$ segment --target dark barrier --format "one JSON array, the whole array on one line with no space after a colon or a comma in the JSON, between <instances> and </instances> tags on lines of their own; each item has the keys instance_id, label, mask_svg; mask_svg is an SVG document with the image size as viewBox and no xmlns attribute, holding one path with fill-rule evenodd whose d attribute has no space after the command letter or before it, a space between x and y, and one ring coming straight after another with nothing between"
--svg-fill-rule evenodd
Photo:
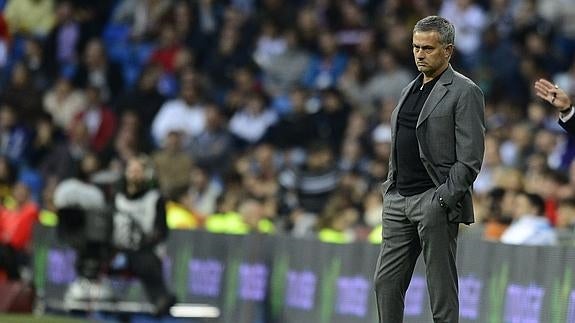
<instances>
[{"instance_id":1,"label":"dark barrier","mask_svg":"<svg viewBox=\"0 0 575 323\"><path fill-rule=\"evenodd\" d=\"M212 304L221 308L223 316L220 322L247 323L279 322L284 323L364 323L377 321L372 284L372 277L379 246L360 243L345 245L335 245L280 236L251 235L247 236L232 236L216 235L200 231L176 231L171 234L168 246L169 256L165 261L165 273L180 301ZM575 322L575 291L573 280L575 269L575 249L571 247L524 247L501 245L464 237L460 241L458 252L460 278L461 322L501 323L506 322L552 323ZM38 231L35 246L35 282L48 299L61 297L66 286L75 276L73 268L74 253L58 245L53 238L53 231L43 228ZM406 296L405 305L406 322L432 322L428 307L424 267L419 263ZM142 291L138 282L126 278L113 280L113 287L127 300L143 300Z\"/></svg>"}]
</instances>

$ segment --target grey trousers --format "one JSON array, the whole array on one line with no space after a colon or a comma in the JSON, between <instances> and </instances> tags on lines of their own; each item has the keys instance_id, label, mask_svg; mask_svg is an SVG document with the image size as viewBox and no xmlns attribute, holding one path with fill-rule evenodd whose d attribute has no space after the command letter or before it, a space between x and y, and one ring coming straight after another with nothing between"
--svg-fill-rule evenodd
<instances>
[{"instance_id":1,"label":"grey trousers","mask_svg":"<svg viewBox=\"0 0 575 323\"><path fill-rule=\"evenodd\" d=\"M418 256L422 250L426 269L427 283L434 323L457 323L459 315L458 286L458 279L456 265L456 255L458 224L447 221L446 211L439 205L434 188L417 195L407 197L401 196L393 186L384 196L383 227L383 240L375 274L375 289L380 323L403 323L404 303L405 295L411 279Z\"/></svg>"}]
</instances>

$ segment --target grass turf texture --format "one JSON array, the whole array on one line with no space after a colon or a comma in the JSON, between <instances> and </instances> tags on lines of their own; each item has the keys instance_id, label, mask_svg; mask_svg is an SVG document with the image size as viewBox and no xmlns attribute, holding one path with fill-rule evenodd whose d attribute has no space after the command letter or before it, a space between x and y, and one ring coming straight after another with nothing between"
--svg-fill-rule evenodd
<instances>
[{"instance_id":1,"label":"grass turf texture","mask_svg":"<svg viewBox=\"0 0 575 323\"><path fill-rule=\"evenodd\" d=\"M27 315L9 314L11 315L0 314L0 323L80 323L91 322L86 320L73 319L59 316L39 316Z\"/></svg>"}]
</instances>

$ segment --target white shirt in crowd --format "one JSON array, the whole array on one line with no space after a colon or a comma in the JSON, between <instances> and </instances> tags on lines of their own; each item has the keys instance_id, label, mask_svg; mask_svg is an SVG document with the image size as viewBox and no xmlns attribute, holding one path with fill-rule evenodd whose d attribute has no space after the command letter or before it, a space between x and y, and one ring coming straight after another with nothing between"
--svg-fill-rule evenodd
<instances>
[{"instance_id":1,"label":"white shirt in crowd","mask_svg":"<svg viewBox=\"0 0 575 323\"><path fill-rule=\"evenodd\" d=\"M205 111L201 105L188 105L183 99L175 99L164 103L154 120L152 126L152 135L157 144L162 145L165 139L170 132L177 131L184 134L184 144L188 142L192 137L201 133L205 127Z\"/></svg>"},{"instance_id":2,"label":"white shirt in crowd","mask_svg":"<svg viewBox=\"0 0 575 323\"><path fill-rule=\"evenodd\" d=\"M237 111L230 120L229 127L230 132L240 138L250 143L256 142L262 138L268 128L276 122L278 118L276 113L272 110L265 110L260 113L255 114L245 110Z\"/></svg>"},{"instance_id":3,"label":"white shirt in crowd","mask_svg":"<svg viewBox=\"0 0 575 323\"><path fill-rule=\"evenodd\" d=\"M508 244L523 245L553 245L557 244L557 237L556 233L550 224L548 219L542 216L530 215L525 215L512 223L510 227L504 232L501 238L501 242Z\"/></svg>"}]
</instances>

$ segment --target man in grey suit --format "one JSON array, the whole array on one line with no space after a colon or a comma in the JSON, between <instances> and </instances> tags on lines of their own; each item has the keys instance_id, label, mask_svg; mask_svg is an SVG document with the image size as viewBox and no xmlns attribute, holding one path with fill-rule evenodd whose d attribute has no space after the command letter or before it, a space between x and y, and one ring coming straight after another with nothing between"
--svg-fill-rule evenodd
<instances>
[{"instance_id":1,"label":"man in grey suit","mask_svg":"<svg viewBox=\"0 0 575 323\"><path fill-rule=\"evenodd\" d=\"M392 145L388 178L382 185L384 200L383 223L383 240L375 275L375 286L380 322L397 323L403 321L404 299L418 257L422 250L426 268L427 282L434 322L458 323L459 310L456 259L457 236L459 223L474 223L471 188L482 164L484 148L484 101L482 91L469 79L453 70L449 62L454 50L455 27L443 17L431 16L418 21L413 30L413 52L416 65L421 74L403 90L398 104L391 117Z\"/></svg>"}]
</instances>

